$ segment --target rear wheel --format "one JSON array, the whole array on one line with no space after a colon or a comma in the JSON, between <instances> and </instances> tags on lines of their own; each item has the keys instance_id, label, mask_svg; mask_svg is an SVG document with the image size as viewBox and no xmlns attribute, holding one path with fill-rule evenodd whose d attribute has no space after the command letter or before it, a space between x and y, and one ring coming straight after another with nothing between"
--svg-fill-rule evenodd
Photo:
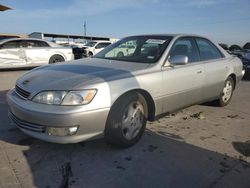
<instances>
[{"instance_id":1,"label":"rear wheel","mask_svg":"<svg viewBox=\"0 0 250 188\"><path fill-rule=\"evenodd\" d=\"M89 52L88 55L88 57L93 57L93 53L91 52Z\"/></svg>"},{"instance_id":2,"label":"rear wheel","mask_svg":"<svg viewBox=\"0 0 250 188\"><path fill-rule=\"evenodd\" d=\"M232 97L234 88L234 81L232 77L230 75L230 78L229 76L225 82L224 86L218 100L215 101L218 106L226 106L230 101Z\"/></svg>"},{"instance_id":3,"label":"rear wheel","mask_svg":"<svg viewBox=\"0 0 250 188\"><path fill-rule=\"evenodd\" d=\"M61 62L66 60L60 55L54 55L50 58L49 63L50 64Z\"/></svg>"},{"instance_id":4,"label":"rear wheel","mask_svg":"<svg viewBox=\"0 0 250 188\"><path fill-rule=\"evenodd\" d=\"M120 51L119 53L118 51L117 57L124 57L124 53Z\"/></svg>"},{"instance_id":5,"label":"rear wheel","mask_svg":"<svg viewBox=\"0 0 250 188\"><path fill-rule=\"evenodd\" d=\"M118 100L112 107L106 124L105 131L105 138L107 142L117 146L124 147L128 147L133 145L138 142L142 135L145 129L147 118L148 111L146 102L144 98L141 94L137 93L131 93L127 94Z\"/></svg>"}]
</instances>

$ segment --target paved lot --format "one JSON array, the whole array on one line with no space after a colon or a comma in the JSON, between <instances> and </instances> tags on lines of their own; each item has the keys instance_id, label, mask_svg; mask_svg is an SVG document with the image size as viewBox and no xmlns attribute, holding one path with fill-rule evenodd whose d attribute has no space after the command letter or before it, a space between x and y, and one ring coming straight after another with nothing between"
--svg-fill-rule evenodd
<instances>
[{"instance_id":1,"label":"paved lot","mask_svg":"<svg viewBox=\"0 0 250 188\"><path fill-rule=\"evenodd\" d=\"M131 187L188 187L192 188L199 187L220 187L245 188L250 187L250 81L241 82L231 102L227 107L221 108L203 105L194 106L150 124L141 141L133 147L122 150L106 145L103 139L84 143L63 145L48 143L34 139L22 133L10 123L7 117L7 108L5 98L6 91L14 86L15 80L26 71L12 71L10 72L0 72L0 187L22 187L26 188L33 187L55 188L60 187Z\"/></svg>"}]
</instances>

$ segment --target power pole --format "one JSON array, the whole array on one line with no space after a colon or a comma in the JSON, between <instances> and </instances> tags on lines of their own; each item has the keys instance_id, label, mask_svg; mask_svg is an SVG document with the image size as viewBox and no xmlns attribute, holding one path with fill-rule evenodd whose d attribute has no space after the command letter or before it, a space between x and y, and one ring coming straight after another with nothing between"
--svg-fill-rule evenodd
<instances>
[{"instance_id":1,"label":"power pole","mask_svg":"<svg viewBox=\"0 0 250 188\"><path fill-rule=\"evenodd\" d=\"M86 36L86 19L84 22L84 36Z\"/></svg>"}]
</instances>

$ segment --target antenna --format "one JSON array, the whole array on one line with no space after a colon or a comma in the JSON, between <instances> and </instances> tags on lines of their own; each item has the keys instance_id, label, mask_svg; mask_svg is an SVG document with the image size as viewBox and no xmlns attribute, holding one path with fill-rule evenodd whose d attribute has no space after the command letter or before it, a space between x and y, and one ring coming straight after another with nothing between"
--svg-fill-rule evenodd
<instances>
[{"instance_id":1,"label":"antenna","mask_svg":"<svg viewBox=\"0 0 250 188\"><path fill-rule=\"evenodd\" d=\"M84 22L84 36L86 36L86 19Z\"/></svg>"}]
</instances>

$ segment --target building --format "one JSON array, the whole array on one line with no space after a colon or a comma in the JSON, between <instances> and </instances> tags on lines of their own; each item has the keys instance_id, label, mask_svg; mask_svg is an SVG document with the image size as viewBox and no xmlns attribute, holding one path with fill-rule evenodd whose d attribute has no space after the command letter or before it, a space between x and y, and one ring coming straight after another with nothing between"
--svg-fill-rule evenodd
<instances>
[{"instance_id":1,"label":"building","mask_svg":"<svg viewBox=\"0 0 250 188\"><path fill-rule=\"evenodd\" d=\"M28 36L29 35L21 34L14 34L0 33L0 40L4 39L13 38L27 38Z\"/></svg>"},{"instance_id":2,"label":"building","mask_svg":"<svg viewBox=\"0 0 250 188\"><path fill-rule=\"evenodd\" d=\"M11 9L11 8L0 4L0 11L5 11Z\"/></svg>"},{"instance_id":3,"label":"building","mask_svg":"<svg viewBox=\"0 0 250 188\"><path fill-rule=\"evenodd\" d=\"M114 42L118 40L118 39L111 38L107 37L87 36L79 35L74 35L60 34L46 33L38 32L34 32L28 35L30 36L28 37L35 38L43 39L55 42L59 44L64 44L64 45L68 44L70 45L80 43L82 44L87 42L88 41L96 40L109 41Z\"/></svg>"}]
</instances>

